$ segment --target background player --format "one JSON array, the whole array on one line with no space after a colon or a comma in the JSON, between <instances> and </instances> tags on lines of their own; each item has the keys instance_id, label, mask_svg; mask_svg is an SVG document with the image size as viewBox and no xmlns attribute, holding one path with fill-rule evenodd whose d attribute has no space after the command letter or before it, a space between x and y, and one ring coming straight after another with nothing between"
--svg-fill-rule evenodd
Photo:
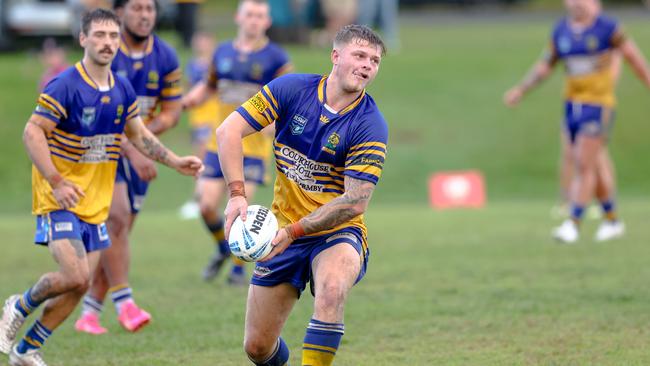
<instances>
[{"instance_id":1,"label":"background player","mask_svg":"<svg viewBox=\"0 0 650 366\"><path fill-rule=\"evenodd\" d=\"M135 93L128 80L111 72L110 66L119 46L119 19L111 11L99 9L83 17L80 43L84 49L84 59L52 80L40 95L36 109L26 125L23 139L32 163L33 214L37 215L36 243L48 246L53 257L59 266L59 271L46 273L22 295L13 295L6 300L0 325L0 352L10 353L10 365L45 366L39 350L51 334L71 313L87 289L93 272L99 260L99 251L111 245L105 223L108 214L123 131L128 136L133 146L150 158L169 166L186 175L197 175L203 165L197 157L178 157L164 147L143 125L140 117ZM21 340L12 348L17 332L29 315L45 301L43 313Z\"/></svg>"},{"instance_id":2,"label":"background player","mask_svg":"<svg viewBox=\"0 0 650 366\"><path fill-rule=\"evenodd\" d=\"M132 299L132 291L128 283L128 272L130 259L128 237L146 194L149 182L156 177L157 173L153 162L127 143L122 145L122 158L119 162L113 200L107 223L109 233L113 245L102 254L100 269L94 279L88 295L84 299L82 315L75 325L77 330L99 335L106 331L98 321L105 295L109 290L120 322L127 331L136 331L149 322L151 317L149 313L139 308ZM169 45L152 33L156 18L156 5L154 0L115 0L114 9L122 21L122 42L111 68L114 72L127 78L137 93L141 114L148 129L157 136L177 123L181 110L180 102L181 90L180 80L181 74L176 53Z\"/></svg>"},{"instance_id":3,"label":"background player","mask_svg":"<svg viewBox=\"0 0 650 366\"><path fill-rule=\"evenodd\" d=\"M220 159L230 192L226 213L226 233L237 215L245 219L247 205L243 169L242 138L275 122L276 129L274 142L277 172L272 209L282 227L273 241L274 249L264 261L257 264L248 295L244 347L250 359L257 365L284 365L289 357L289 351L280 334L287 317L309 280L315 297L313 316L307 328L303 346L302 364L316 366L331 365L344 332L343 311L346 298L351 287L364 276L367 264L368 254L363 216L382 170L386 152L387 126L373 99L365 93L365 88L376 76L385 47L381 39L366 26L351 25L341 29L336 37L331 57L333 67L330 76L296 74L283 76L271 82L229 117L216 132L222 153Z\"/></svg>"},{"instance_id":4,"label":"background player","mask_svg":"<svg viewBox=\"0 0 650 366\"><path fill-rule=\"evenodd\" d=\"M650 87L650 71L644 58L632 40L626 37L617 21L602 14L599 0L565 0L568 17L562 19L557 23L553 32L550 48L545 57L535 65L527 77L518 85L509 90L504 97L505 104L515 106L525 94L549 76L554 66L560 61L564 61L566 72L565 129L571 143L571 149L576 161L576 169L572 183L571 202L572 200L571 217L553 231L553 236L563 242L575 242L578 238L578 226L582 218L585 207L593 197L596 184L598 162L606 145L615 103L615 76L610 69L615 50L620 50L622 55L645 85ZM615 191L612 178L608 186L602 188L601 204L606 217L598 229L595 239L601 241L612 239L624 234L624 224L616 218L614 197Z\"/></svg>"},{"instance_id":5,"label":"background player","mask_svg":"<svg viewBox=\"0 0 650 366\"><path fill-rule=\"evenodd\" d=\"M203 159L205 154L206 142L211 138L218 123L218 102L215 94L204 102L189 110L188 116L191 129L191 141L194 155ZM205 32L197 32L192 39L192 45L193 57L188 63L185 70L186 78L190 88L198 84L206 78L214 50L215 46L215 41L213 36ZM196 187L192 200L188 201L181 207L180 212L181 217L185 219L195 218L199 216L198 195Z\"/></svg>"},{"instance_id":6,"label":"background player","mask_svg":"<svg viewBox=\"0 0 650 366\"><path fill-rule=\"evenodd\" d=\"M271 24L269 4L264 0L242 0L239 5L235 18L238 28L237 39L222 44L215 50L207 80L199 84L184 97L183 105L190 108L200 104L213 93L217 93L219 102L219 122L223 121L230 113L261 89L261 87L278 76L290 71L292 67L285 51L279 46L269 41L265 34ZM217 245L216 252L202 274L206 281L214 278L229 255L229 249L224 236L223 221L219 214L220 203L226 191L222 170L219 164L216 139L213 135L207 146L207 150L204 161L207 167L198 184L198 189L201 213L204 223L214 238ZM253 198L257 185L264 183L268 162L272 149L270 136L259 134L244 139L244 167L246 186L249 199ZM229 283L242 284L246 282L243 266L243 262L233 257L234 265L228 278Z\"/></svg>"}]
</instances>

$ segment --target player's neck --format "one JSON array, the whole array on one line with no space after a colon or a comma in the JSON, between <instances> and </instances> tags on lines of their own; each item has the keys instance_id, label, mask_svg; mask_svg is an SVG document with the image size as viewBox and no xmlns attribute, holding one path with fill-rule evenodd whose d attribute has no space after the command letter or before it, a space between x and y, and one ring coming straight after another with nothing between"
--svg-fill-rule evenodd
<instances>
[{"instance_id":1,"label":"player's neck","mask_svg":"<svg viewBox=\"0 0 650 366\"><path fill-rule=\"evenodd\" d=\"M149 41L149 36L143 39L141 38L136 38L131 35L128 30L122 33L122 39L128 49L132 53L142 53L146 51L147 45Z\"/></svg>"},{"instance_id":2,"label":"player's neck","mask_svg":"<svg viewBox=\"0 0 650 366\"><path fill-rule=\"evenodd\" d=\"M242 52L249 53L261 48L267 41L267 36L255 37L248 37L245 35L240 33L235 40L234 44L236 49Z\"/></svg>"},{"instance_id":3,"label":"player's neck","mask_svg":"<svg viewBox=\"0 0 650 366\"><path fill-rule=\"evenodd\" d=\"M110 87L109 77L110 71L110 64L106 65L100 65L94 62L85 56L82 60L82 65L84 69L90 78L96 83L99 88L106 88Z\"/></svg>"},{"instance_id":4,"label":"player's neck","mask_svg":"<svg viewBox=\"0 0 650 366\"><path fill-rule=\"evenodd\" d=\"M337 79L333 78L330 76L327 81L326 88L325 87L326 104L334 110L338 112L342 110L351 104L360 96L362 92L351 93L344 91Z\"/></svg>"},{"instance_id":5,"label":"player's neck","mask_svg":"<svg viewBox=\"0 0 650 366\"><path fill-rule=\"evenodd\" d=\"M573 27L581 29L583 29L587 28L593 24L598 16L598 12L594 12L592 13L587 13L580 17L571 17L570 19L570 23Z\"/></svg>"}]
</instances>

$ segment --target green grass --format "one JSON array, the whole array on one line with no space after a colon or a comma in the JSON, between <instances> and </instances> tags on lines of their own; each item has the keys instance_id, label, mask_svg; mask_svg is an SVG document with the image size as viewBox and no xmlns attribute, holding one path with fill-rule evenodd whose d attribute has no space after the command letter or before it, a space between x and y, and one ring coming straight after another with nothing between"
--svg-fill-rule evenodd
<instances>
[{"instance_id":1,"label":"green grass","mask_svg":"<svg viewBox=\"0 0 650 366\"><path fill-rule=\"evenodd\" d=\"M549 241L550 221L547 213L556 195L559 124L561 111L560 71L513 112L500 104L503 91L520 78L545 45L552 19L529 19L507 23L474 19L426 26L407 23L402 30L403 49L384 58L377 80L370 89L390 125L389 156L368 215L372 255L368 275L352 293L346 312L346 332L337 365L644 365L650 363L647 347L649 255L647 220L650 213L647 158L650 154L647 92L626 68L619 89L620 103L611 148L617 167L622 213L630 230L625 240L600 246L590 241L596 223L586 222L579 246L559 246ZM104 321L112 334L95 338L74 334L70 320L50 340L44 354L53 365L247 365L241 349L245 290L226 287L221 279L210 285L199 282L200 271L212 249L200 223L177 221L174 210L190 195L193 182L161 167L133 236L133 262L131 278L139 302L154 314L154 323L138 336L120 331L109 304ZM39 65L31 52L0 55L0 102L3 118L0 135L4 138L0 156L0 228L3 241L0 262L0 299L29 287L43 271L56 268L47 251L30 245L34 224L30 216L30 165L21 143L21 131L34 105ZM489 207L483 210L436 212L426 206L426 181L432 171L480 168L487 177ZM293 312L284 334L293 352L292 364L297 364L305 326L311 314L311 297L306 295ZM299 71L320 73L329 71L328 50L291 47L290 53ZM650 30L644 18L623 19L627 29L641 47L650 44ZM188 128L184 120L177 129L164 136L164 142L180 152L189 152ZM256 202L269 204L270 191L267 186ZM219 29L221 39L233 32L229 29Z\"/></svg>"},{"instance_id":2,"label":"green grass","mask_svg":"<svg viewBox=\"0 0 650 366\"><path fill-rule=\"evenodd\" d=\"M346 332L336 365L642 365L650 363L650 353L646 348L649 296L647 287L650 234L645 226L650 210L650 200L626 200L621 203L629 232L624 240L600 245L590 240L597 222L587 221L579 245L561 246L551 241L548 233L553 222L547 217L549 203L538 201L503 201L483 210L438 212L414 205L373 205L368 213L371 253L367 277L353 289L346 310ZM242 347L245 289L226 287L223 275L210 285L200 281L200 272L212 249L199 221L178 221L172 212L149 212L141 217L133 236L133 260L131 280L138 301L153 313L154 323L135 336L120 330L109 302L103 320L111 333L98 338L74 333L72 319L63 324L47 344L44 354L51 365L248 365ZM29 287L41 272L55 268L46 249L29 244L34 224L28 216L4 215L0 221L4 242L0 263L0 299ZM292 364L299 364L301 340L311 314L312 296L305 294L289 319L283 334L292 351Z\"/></svg>"}]
</instances>

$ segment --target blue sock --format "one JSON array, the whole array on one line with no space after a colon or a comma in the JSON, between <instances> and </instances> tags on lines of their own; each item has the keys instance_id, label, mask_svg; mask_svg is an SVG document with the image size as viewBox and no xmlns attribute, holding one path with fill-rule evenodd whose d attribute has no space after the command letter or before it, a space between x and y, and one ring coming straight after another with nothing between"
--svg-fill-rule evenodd
<instances>
[{"instance_id":1,"label":"blue sock","mask_svg":"<svg viewBox=\"0 0 650 366\"><path fill-rule=\"evenodd\" d=\"M304 339L302 357L302 364L314 366L328 366L332 365L334 358L344 332L344 324L338 323L329 323L316 320L312 318L307 328L306 334Z\"/></svg>"},{"instance_id":2,"label":"blue sock","mask_svg":"<svg viewBox=\"0 0 650 366\"><path fill-rule=\"evenodd\" d=\"M32 349L40 349L48 338L52 333L52 331L43 326L41 322L37 320L29 331L25 335L21 340L17 347L17 351L22 354L23 354Z\"/></svg>"},{"instance_id":3,"label":"blue sock","mask_svg":"<svg viewBox=\"0 0 650 366\"><path fill-rule=\"evenodd\" d=\"M605 215L605 218L610 221L617 221L617 218L615 210L615 204L613 200L604 200L606 201L601 201L601 206Z\"/></svg>"},{"instance_id":4,"label":"blue sock","mask_svg":"<svg viewBox=\"0 0 650 366\"><path fill-rule=\"evenodd\" d=\"M578 222L582 220L582 217L584 213L584 206L580 206L576 204L573 204L572 207L571 213L571 217L574 221Z\"/></svg>"},{"instance_id":5,"label":"blue sock","mask_svg":"<svg viewBox=\"0 0 650 366\"><path fill-rule=\"evenodd\" d=\"M226 241L224 230L224 224L223 220L219 220L214 223L205 223L208 230L212 235L214 239L218 246L219 254L226 255L230 253L230 251L227 240Z\"/></svg>"},{"instance_id":6,"label":"blue sock","mask_svg":"<svg viewBox=\"0 0 650 366\"><path fill-rule=\"evenodd\" d=\"M243 275L244 273L244 268L243 266L238 264L234 264L232 268L231 273L237 275Z\"/></svg>"},{"instance_id":7,"label":"blue sock","mask_svg":"<svg viewBox=\"0 0 650 366\"><path fill-rule=\"evenodd\" d=\"M230 254L230 250L228 242L225 240L223 240L218 242L218 249L220 253L224 255L228 255Z\"/></svg>"},{"instance_id":8,"label":"blue sock","mask_svg":"<svg viewBox=\"0 0 650 366\"><path fill-rule=\"evenodd\" d=\"M31 294L32 288L30 288L22 295L20 299L16 302L15 307L25 318L34 311L42 302L37 302L32 299Z\"/></svg>"},{"instance_id":9,"label":"blue sock","mask_svg":"<svg viewBox=\"0 0 650 366\"><path fill-rule=\"evenodd\" d=\"M250 360L257 366L289 366L288 362L290 353L288 347L284 341L280 336L276 345L276 348L270 357L266 360L261 363Z\"/></svg>"}]
</instances>

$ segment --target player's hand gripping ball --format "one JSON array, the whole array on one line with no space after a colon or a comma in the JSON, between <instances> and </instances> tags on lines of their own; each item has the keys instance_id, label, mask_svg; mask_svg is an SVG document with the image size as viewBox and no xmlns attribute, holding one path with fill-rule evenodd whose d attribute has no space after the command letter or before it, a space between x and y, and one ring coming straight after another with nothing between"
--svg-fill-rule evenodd
<instances>
[{"instance_id":1,"label":"player's hand gripping ball","mask_svg":"<svg viewBox=\"0 0 650 366\"><path fill-rule=\"evenodd\" d=\"M258 205L252 205L247 207L247 218L245 222L241 220L241 216L236 218L231 227L228 240L230 249L232 254L244 261L251 262L255 262L262 259L270 253L273 247L271 243L275 236L278 229L278 225L276 217L268 208Z\"/></svg>"}]
</instances>

